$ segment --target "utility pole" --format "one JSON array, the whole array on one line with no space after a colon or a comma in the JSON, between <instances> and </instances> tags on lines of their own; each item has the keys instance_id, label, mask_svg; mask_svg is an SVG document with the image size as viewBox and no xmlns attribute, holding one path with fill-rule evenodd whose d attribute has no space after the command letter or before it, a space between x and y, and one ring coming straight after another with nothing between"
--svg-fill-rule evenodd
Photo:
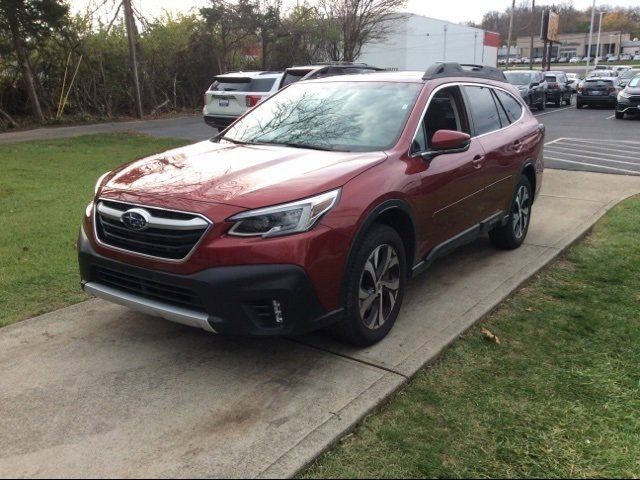
<instances>
[{"instance_id":1,"label":"utility pole","mask_svg":"<svg viewBox=\"0 0 640 480\"><path fill-rule=\"evenodd\" d=\"M532 8L530 22L530 69L533 70L534 56L534 28L535 6L535 0L532 0Z\"/></svg>"},{"instance_id":2,"label":"utility pole","mask_svg":"<svg viewBox=\"0 0 640 480\"><path fill-rule=\"evenodd\" d=\"M123 0L124 14L129 46L129 50L133 81L134 96L136 104L137 114L140 119L144 118L142 106L138 72L138 68L136 52L136 39L135 26L132 7L131 4L131 0Z\"/></svg>"},{"instance_id":3,"label":"utility pole","mask_svg":"<svg viewBox=\"0 0 640 480\"><path fill-rule=\"evenodd\" d=\"M594 65L597 67L598 63L598 58L600 55L601 30L603 15L607 12L603 11L602 11L598 13L600 16L599 21L599 25L597 41L596 54Z\"/></svg>"},{"instance_id":4,"label":"utility pole","mask_svg":"<svg viewBox=\"0 0 640 480\"><path fill-rule=\"evenodd\" d=\"M588 45L587 60L585 72L585 77L588 76L589 71L591 51L592 45L592 40L594 24L595 16L595 10L596 0L593 0L591 19L590 27L589 40Z\"/></svg>"},{"instance_id":5,"label":"utility pole","mask_svg":"<svg viewBox=\"0 0 640 480\"><path fill-rule=\"evenodd\" d=\"M512 35L513 25L515 5L516 0L513 0L511 9L509 26L507 43L506 60L506 64L507 70L509 66L510 56L511 44L510 46Z\"/></svg>"}]
</instances>

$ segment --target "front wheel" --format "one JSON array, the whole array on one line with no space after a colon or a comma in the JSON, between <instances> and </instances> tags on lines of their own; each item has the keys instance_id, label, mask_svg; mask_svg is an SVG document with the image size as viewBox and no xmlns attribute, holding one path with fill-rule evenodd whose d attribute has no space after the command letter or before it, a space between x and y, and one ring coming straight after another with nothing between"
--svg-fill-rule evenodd
<instances>
[{"instance_id":1,"label":"front wheel","mask_svg":"<svg viewBox=\"0 0 640 480\"><path fill-rule=\"evenodd\" d=\"M403 300L407 273L404 245L398 233L393 229L385 225L374 225L359 243L353 260L347 268L345 312L343 320L334 327L333 332L342 339L357 346L364 347L377 343L387 335L395 323Z\"/></svg>"},{"instance_id":2,"label":"front wheel","mask_svg":"<svg viewBox=\"0 0 640 480\"><path fill-rule=\"evenodd\" d=\"M624 112L615 111L615 118L618 119L624 119Z\"/></svg>"},{"instance_id":3,"label":"front wheel","mask_svg":"<svg viewBox=\"0 0 640 480\"><path fill-rule=\"evenodd\" d=\"M489 232L489 236L494 246L503 249L515 249L521 246L528 232L530 221L532 204L534 195L530 181L525 175L521 175L514 194L511 204L511 210L505 224L495 228Z\"/></svg>"}]
</instances>

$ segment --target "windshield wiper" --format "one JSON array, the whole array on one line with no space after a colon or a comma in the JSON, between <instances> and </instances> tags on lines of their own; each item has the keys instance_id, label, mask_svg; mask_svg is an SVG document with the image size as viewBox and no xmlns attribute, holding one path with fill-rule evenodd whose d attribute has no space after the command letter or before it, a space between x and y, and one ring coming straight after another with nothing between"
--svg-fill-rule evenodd
<instances>
[{"instance_id":1,"label":"windshield wiper","mask_svg":"<svg viewBox=\"0 0 640 480\"><path fill-rule=\"evenodd\" d=\"M224 140L234 144L243 145L247 145L254 144L250 142L246 142L238 140L225 136L218 136L213 138L219 143L220 140Z\"/></svg>"},{"instance_id":2,"label":"windshield wiper","mask_svg":"<svg viewBox=\"0 0 640 480\"><path fill-rule=\"evenodd\" d=\"M289 147L294 148L307 149L325 151L335 151L334 149L329 147L325 147L318 145L302 143L290 142L259 142L257 143L272 145L280 145Z\"/></svg>"}]
</instances>

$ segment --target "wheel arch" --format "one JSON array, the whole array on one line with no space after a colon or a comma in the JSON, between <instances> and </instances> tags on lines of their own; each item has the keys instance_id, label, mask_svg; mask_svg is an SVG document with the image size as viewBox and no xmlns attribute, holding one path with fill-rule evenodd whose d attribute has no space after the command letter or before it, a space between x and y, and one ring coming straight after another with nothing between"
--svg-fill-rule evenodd
<instances>
[{"instance_id":1,"label":"wheel arch","mask_svg":"<svg viewBox=\"0 0 640 480\"><path fill-rule=\"evenodd\" d=\"M345 273L353 261L358 246L369 229L374 225L379 224L386 225L397 231L404 245L407 262L407 274L409 276L415 261L417 246L417 230L412 210L408 203L399 199L391 199L383 202L369 212L365 218L361 223L354 238L351 243L345 266ZM344 304L346 292L345 289L345 282L343 281L341 297Z\"/></svg>"},{"instance_id":2,"label":"wheel arch","mask_svg":"<svg viewBox=\"0 0 640 480\"><path fill-rule=\"evenodd\" d=\"M535 195L537 184L537 179L535 167L532 161L528 160L523 166L520 173L528 178L532 188L533 197L532 204L535 200Z\"/></svg>"}]
</instances>

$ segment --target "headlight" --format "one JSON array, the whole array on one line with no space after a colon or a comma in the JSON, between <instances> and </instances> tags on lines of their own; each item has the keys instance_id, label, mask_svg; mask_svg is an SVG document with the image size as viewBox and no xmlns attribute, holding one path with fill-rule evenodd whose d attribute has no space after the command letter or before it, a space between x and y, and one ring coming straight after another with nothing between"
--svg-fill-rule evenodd
<instances>
[{"instance_id":1,"label":"headlight","mask_svg":"<svg viewBox=\"0 0 640 480\"><path fill-rule=\"evenodd\" d=\"M623 90L619 94L619 98L621 97L626 98L630 98L631 95L627 92Z\"/></svg>"},{"instance_id":2,"label":"headlight","mask_svg":"<svg viewBox=\"0 0 640 480\"><path fill-rule=\"evenodd\" d=\"M109 171L100 176L96 183L95 187L94 188L94 196L97 195L98 191L102 185L103 180L112 172L110 171Z\"/></svg>"},{"instance_id":3,"label":"headlight","mask_svg":"<svg viewBox=\"0 0 640 480\"><path fill-rule=\"evenodd\" d=\"M336 204L340 191L339 189L310 198L282 205L244 212L230 218L229 221L235 222L228 235L241 236L261 236L265 238L304 232L310 230L324 214L328 212Z\"/></svg>"}]
</instances>

